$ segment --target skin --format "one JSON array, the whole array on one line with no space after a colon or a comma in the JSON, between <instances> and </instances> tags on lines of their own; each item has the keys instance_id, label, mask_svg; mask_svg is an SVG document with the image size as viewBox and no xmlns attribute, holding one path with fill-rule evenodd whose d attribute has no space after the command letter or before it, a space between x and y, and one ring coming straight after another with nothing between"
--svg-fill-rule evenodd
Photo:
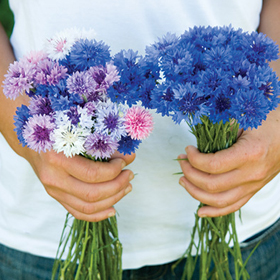
<instances>
[{"instance_id":1,"label":"skin","mask_svg":"<svg viewBox=\"0 0 280 280\"><path fill-rule=\"evenodd\" d=\"M215 216L224 215L235 211L242 207L251 197L280 172L280 132L279 128L280 108L270 113L270 114L262 126L256 130L245 131L240 136L237 143L229 149L212 154L202 154L193 146L186 147L186 154L182 154L178 158L187 158L189 161L179 161L184 175L179 182L194 198L208 205L199 210L199 216ZM52 152L42 153L37 153L20 145L13 129L13 116L17 107L28 102L28 98L24 96L18 97L15 102L8 99L0 91L0 131L14 151L28 161L49 195L58 201L76 218L91 221L99 221L115 214L114 204L132 190L130 182L133 178L133 172L123 168L134 160L135 155L126 156L116 153L108 163L94 162L79 156L67 158L63 155ZM265 0L263 8L259 30L280 43L280 37L279 30L275 27L280 25L279 15L280 11L280 0ZM10 63L15 60L11 46L1 25L0 28L0 80L1 84ZM273 69L280 74L280 66L278 62L272 64Z\"/></svg>"},{"instance_id":2,"label":"skin","mask_svg":"<svg viewBox=\"0 0 280 280\"><path fill-rule=\"evenodd\" d=\"M24 148L19 144L15 131L14 133L13 117L17 108L22 104L28 104L28 97L24 96L19 97L14 101L6 98L3 93L1 86L0 99L0 131L14 151L29 162L33 169L45 188L47 193L64 206L66 210L78 219L89 221L100 221L116 214L113 205L121 199L133 189L130 182L133 178L133 172L129 170L124 170L124 167L131 163L134 159L136 155L125 156L119 153L115 153L110 161L105 163L91 161L80 156L76 156L72 158L66 158L62 153L58 154L54 152L41 153L37 153L28 148ZM0 26L0 81L1 85L8 68L9 64L14 62L15 58L8 39L1 25Z\"/></svg>"},{"instance_id":3,"label":"skin","mask_svg":"<svg viewBox=\"0 0 280 280\"><path fill-rule=\"evenodd\" d=\"M240 135L236 144L229 148L212 154L205 154L201 153L193 146L187 146L185 150L186 154L179 155L179 159L189 159L179 161L184 176L179 179L179 183L186 189L191 196L207 205L199 209L198 215L202 217L208 216L215 217L228 214L236 211L249 201L252 197L279 173L280 169L280 107L269 114L266 121L257 129L240 132ZM264 0L259 29L259 32L266 34L280 45L280 0ZM280 77L280 59L275 62L271 63L271 67Z\"/></svg>"}]
</instances>

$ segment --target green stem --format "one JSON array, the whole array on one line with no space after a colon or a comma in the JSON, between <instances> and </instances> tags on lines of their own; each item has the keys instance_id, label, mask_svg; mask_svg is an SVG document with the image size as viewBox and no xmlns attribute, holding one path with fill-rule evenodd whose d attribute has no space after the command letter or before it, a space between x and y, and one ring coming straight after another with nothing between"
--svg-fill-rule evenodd
<instances>
[{"instance_id":1,"label":"green stem","mask_svg":"<svg viewBox=\"0 0 280 280\"><path fill-rule=\"evenodd\" d=\"M210 279L214 280L232 279L229 269L229 262L228 255L232 254L235 266L235 279L239 279L242 274L243 280L247 280L248 273L245 269L245 265L242 260L241 251L239 246L235 224L235 212L225 216L214 218L199 218L196 213L195 224L192 231L190 244L184 256L187 256L185 268L182 279L192 279L196 263L193 260L192 253L193 249L196 249L195 261L200 253L200 280L206 280ZM220 150L228 148L236 142L238 131L238 125L235 121L221 122L213 125L205 115L202 119L202 123L195 126L190 126L192 132L195 136L197 140L197 146L200 151L204 153L214 153ZM195 244L195 236L197 235L199 240L197 246ZM214 264L213 270L210 266ZM204 204L200 204L199 209ZM231 247L233 243L233 250Z\"/></svg>"}]
</instances>

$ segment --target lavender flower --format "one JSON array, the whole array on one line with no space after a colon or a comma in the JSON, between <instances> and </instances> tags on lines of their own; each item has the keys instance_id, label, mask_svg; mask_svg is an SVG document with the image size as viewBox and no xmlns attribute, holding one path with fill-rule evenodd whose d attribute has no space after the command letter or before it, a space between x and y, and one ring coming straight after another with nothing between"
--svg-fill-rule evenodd
<instances>
[{"instance_id":1,"label":"lavender flower","mask_svg":"<svg viewBox=\"0 0 280 280\"><path fill-rule=\"evenodd\" d=\"M25 92L29 93L28 92L33 89L34 77L36 71L33 64L27 62L23 60L19 61L17 61L13 64L10 65L8 72L5 76L4 85L4 87L3 91L6 96L7 97L14 100L15 99L21 94Z\"/></svg>"},{"instance_id":2,"label":"lavender flower","mask_svg":"<svg viewBox=\"0 0 280 280\"><path fill-rule=\"evenodd\" d=\"M66 77L67 69L63 66L60 65L56 62L54 62L50 60L42 60L38 65L37 72L35 78L35 82L38 84L46 85L46 84L50 85L54 85L58 84L60 80Z\"/></svg>"},{"instance_id":3,"label":"lavender flower","mask_svg":"<svg viewBox=\"0 0 280 280\"><path fill-rule=\"evenodd\" d=\"M110 102L102 103L100 103L96 111L96 119L95 128L97 132L102 133L108 135L114 139L119 139L126 134L125 126L124 122L124 118L122 118L118 108L117 104Z\"/></svg>"},{"instance_id":4,"label":"lavender flower","mask_svg":"<svg viewBox=\"0 0 280 280\"><path fill-rule=\"evenodd\" d=\"M53 120L50 116L42 115L35 115L31 117L30 117L26 123L23 130L23 136L28 147L40 153L41 151L45 152L52 149L52 144L53 144L50 136L52 132L52 131L55 127Z\"/></svg>"},{"instance_id":5,"label":"lavender flower","mask_svg":"<svg viewBox=\"0 0 280 280\"><path fill-rule=\"evenodd\" d=\"M99 159L104 160L108 159L117 149L118 145L118 141L107 135L100 133L96 132L94 133L89 135L86 140L84 145L86 153L97 160Z\"/></svg>"}]
</instances>

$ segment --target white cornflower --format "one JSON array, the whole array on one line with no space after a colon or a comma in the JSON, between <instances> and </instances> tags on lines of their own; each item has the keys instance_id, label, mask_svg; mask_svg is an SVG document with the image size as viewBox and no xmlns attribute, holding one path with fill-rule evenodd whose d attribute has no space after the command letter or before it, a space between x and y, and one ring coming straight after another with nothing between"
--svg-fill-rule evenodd
<instances>
[{"instance_id":1,"label":"white cornflower","mask_svg":"<svg viewBox=\"0 0 280 280\"><path fill-rule=\"evenodd\" d=\"M83 108L79 106L77 107L78 111L79 116L80 114L79 121L79 125L82 129L86 130L89 129L89 132L94 126L95 121L93 120L94 114L90 115L87 109L88 108Z\"/></svg>"},{"instance_id":2,"label":"white cornflower","mask_svg":"<svg viewBox=\"0 0 280 280\"><path fill-rule=\"evenodd\" d=\"M53 146L53 150L59 153L59 152L63 152L64 153L66 157L71 157L75 155L81 154L85 152L84 146L85 138L89 135L89 131L86 130L86 131L79 127L73 126L69 120L66 124L62 125L53 131L52 136L51 134L51 139L54 143Z\"/></svg>"},{"instance_id":3,"label":"white cornflower","mask_svg":"<svg viewBox=\"0 0 280 280\"><path fill-rule=\"evenodd\" d=\"M49 58L53 60L60 60L65 58L70 52L71 48L75 42L81 39L87 38L89 39L93 39L95 35L95 33L92 29L88 30L80 30L76 28L70 28L63 31L57 33L51 38L46 41L44 47L45 52L47 53Z\"/></svg>"}]
</instances>

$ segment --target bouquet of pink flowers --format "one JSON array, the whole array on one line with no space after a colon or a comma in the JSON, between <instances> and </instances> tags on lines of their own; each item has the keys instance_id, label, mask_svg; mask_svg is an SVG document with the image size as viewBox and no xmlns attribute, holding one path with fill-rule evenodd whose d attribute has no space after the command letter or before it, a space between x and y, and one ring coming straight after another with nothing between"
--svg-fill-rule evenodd
<instances>
[{"instance_id":1,"label":"bouquet of pink flowers","mask_svg":"<svg viewBox=\"0 0 280 280\"><path fill-rule=\"evenodd\" d=\"M20 143L40 153L50 150L64 153L67 158L79 155L95 161L107 161L114 152L118 151L124 154L130 154L135 152L142 140L148 136L152 129L153 125L151 114L144 108L135 104L140 100L134 92L141 92L145 79L143 70L140 66L142 58L132 51L122 51L112 59L109 48L103 41L98 42L92 37L92 32L73 29L59 33L52 38L46 41L45 48L41 51L33 52L10 65L4 84L4 92L7 97L13 99L24 93L30 97L29 106L23 105L17 109L15 120L15 129ZM70 218L68 213L66 220L53 273L53 278L66 279L121 279L122 272L121 261L122 247L118 237L116 216L100 222L88 222L74 219L69 231L68 226ZM68 246L68 252L64 260L63 256Z\"/></svg>"}]
</instances>

